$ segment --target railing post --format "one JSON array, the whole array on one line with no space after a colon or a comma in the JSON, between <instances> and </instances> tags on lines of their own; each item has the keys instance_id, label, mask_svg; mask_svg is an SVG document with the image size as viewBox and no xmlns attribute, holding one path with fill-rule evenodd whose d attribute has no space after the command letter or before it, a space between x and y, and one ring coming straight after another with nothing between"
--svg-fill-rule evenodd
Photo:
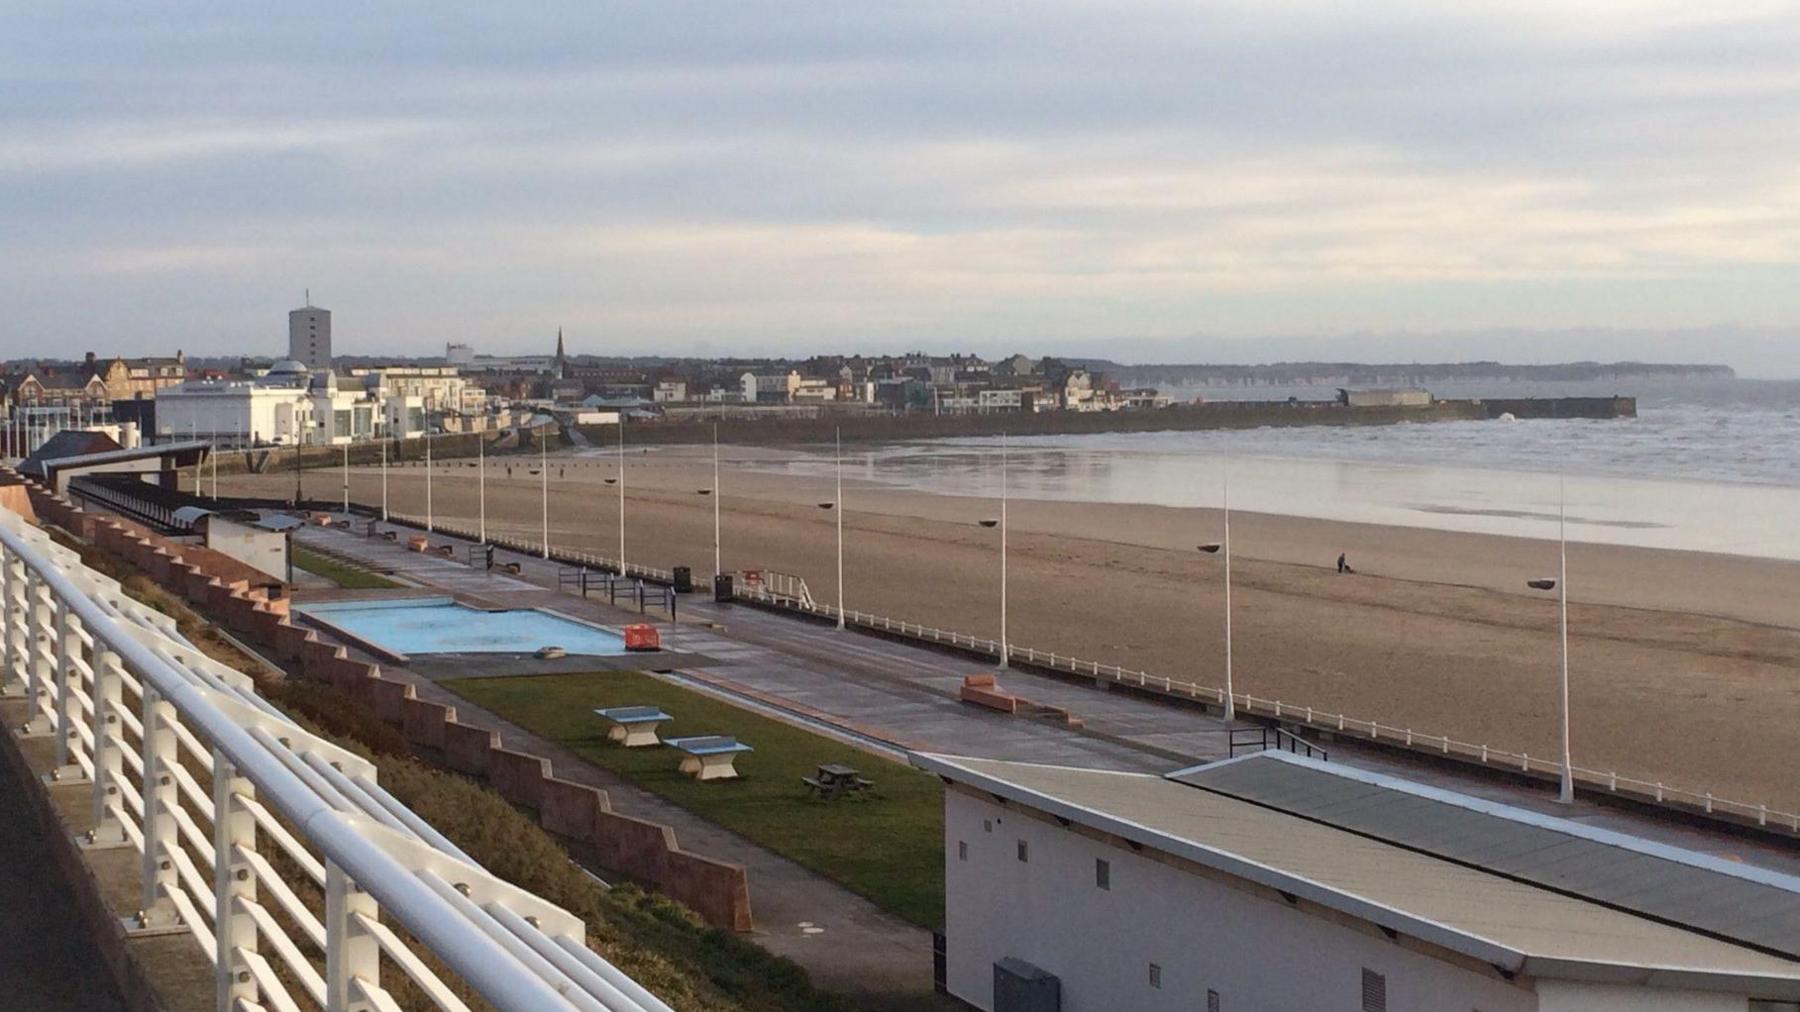
<instances>
[{"instance_id":1,"label":"railing post","mask_svg":"<svg viewBox=\"0 0 1800 1012\"><path fill-rule=\"evenodd\" d=\"M56 693L54 767L47 778L59 784L83 784L89 781L77 759L83 751L78 727L83 715L75 689L80 687L80 669L74 661L81 657L84 645L80 636L81 622L69 610L65 602L58 601L56 610L55 663Z\"/></svg>"},{"instance_id":2,"label":"railing post","mask_svg":"<svg viewBox=\"0 0 1800 1012\"><path fill-rule=\"evenodd\" d=\"M122 682L122 663L118 654L101 648L94 657L95 688L94 692L93 803L94 825L88 837L89 845L102 846L128 843L121 821L109 809L109 803L120 796L118 784L123 781L123 765L120 729L123 705Z\"/></svg>"},{"instance_id":3,"label":"railing post","mask_svg":"<svg viewBox=\"0 0 1800 1012\"><path fill-rule=\"evenodd\" d=\"M373 989L379 984L380 951L377 940L357 925L351 915L359 913L374 919L378 914L378 907L372 896L361 890L334 862L326 861L326 971L327 993L326 1012L371 1012L372 1006L360 1000L353 1001L352 981L361 979Z\"/></svg>"},{"instance_id":4,"label":"railing post","mask_svg":"<svg viewBox=\"0 0 1800 1012\"><path fill-rule=\"evenodd\" d=\"M19 647L25 636L25 599L26 567L23 559L0 548L0 607L0 696L11 698L22 696L26 691L26 670Z\"/></svg>"},{"instance_id":5,"label":"railing post","mask_svg":"<svg viewBox=\"0 0 1800 1012\"><path fill-rule=\"evenodd\" d=\"M259 990L244 954L257 952L257 927L251 914L237 906L237 899L256 900L256 879L251 865L239 855L239 849L252 853L256 846L256 820L239 799L250 796L254 789L250 781L242 777L221 751L213 750L215 952L216 1012L234 1012L240 999L250 1004L259 1002Z\"/></svg>"},{"instance_id":6,"label":"railing post","mask_svg":"<svg viewBox=\"0 0 1800 1012\"><path fill-rule=\"evenodd\" d=\"M22 665L26 671L27 715L20 735L26 737L38 737L53 731L44 704L54 676L54 658L49 648L49 639L53 634L51 592L35 571L28 571L26 585L24 656Z\"/></svg>"},{"instance_id":7,"label":"railing post","mask_svg":"<svg viewBox=\"0 0 1800 1012\"><path fill-rule=\"evenodd\" d=\"M163 893L180 887L178 874L170 854L179 844L177 822L172 812L179 803L178 791L171 770L177 760L178 740L173 726L177 718L175 707L145 685L141 718L143 730L142 753L143 773L142 796L144 808L142 827L143 842L141 907L136 918L136 927L147 929L170 927L180 922L172 902Z\"/></svg>"}]
</instances>

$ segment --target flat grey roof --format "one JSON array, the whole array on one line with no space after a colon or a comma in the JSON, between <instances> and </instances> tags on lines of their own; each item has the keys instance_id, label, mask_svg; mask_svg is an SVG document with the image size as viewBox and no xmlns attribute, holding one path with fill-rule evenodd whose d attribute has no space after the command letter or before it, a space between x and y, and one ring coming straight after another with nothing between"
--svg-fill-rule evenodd
<instances>
[{"instance_id":1,"label":"flat grey roof","mask_svg":"<svg viewBox=\"0 0 1800 1012\"><path fill-rule=\"evenodd\" d=\"M212 444L206 441L184 441L99 452L44 460L43 464L47 467L58 469L122 462L171 455L201 454L211 450Z\"/></svg>"},{"instance_id":2,"label":"flat grey roof","mask_svg":"<svg viewBox=\"0 0 1800 1012\"><path fill-rule=\"evenodd\" d=\"M1651 986L1742 989L1771 998L1800 998L1800 962L1395 845L1160 776L915 753L913 765L987 793L1294 896L1514 972L1551 978L1638 983Z\"/></svg>"},{"instance_id":3,"label":"flat grey roof","mask_svg":"<svg viewBox=\"0 0 1800 1012\"><path fill-rule=\"evenodd\" d=\"M1275 753L1209 764L1170 775L1173 780L1431 855L1763 949L1800 960L1800 878L1773 871L1742 866L1705 855L1367 771Z\"/></svg>"}]
</instances>

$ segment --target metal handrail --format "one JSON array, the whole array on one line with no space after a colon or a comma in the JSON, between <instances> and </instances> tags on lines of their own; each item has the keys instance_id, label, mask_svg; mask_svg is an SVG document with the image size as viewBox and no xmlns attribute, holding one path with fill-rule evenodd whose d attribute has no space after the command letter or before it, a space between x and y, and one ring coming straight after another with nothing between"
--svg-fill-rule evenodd
<instances>
[{"instance_id":1,"label":"metal handrail","mask_svg":"<svg viewBox=\"0 0 1800 1012\"><path fill-rule=\"evenodd\" d=\"M222 1009L266 991L277 1008L292 1002L255 949L274 921L246 913L241 882L264 876L218 874L221 865L245 867L239 852L255 849L257 810L278 816L320 856L326 894L326 1009L339 1012L379 994L379 957L356 917L374 919L378 906L496 1008L523 1011L570 1009L668 1012L653 996L623 997L617 988L596 986L594 972L572 972L520 955L518 947L587 951L580 919L493 876L432 831L374 783L373 765L307 732L257 697L248 676L204 657L173 630L173 622L125 596L118 586L9 510L0 515L0 677L25 691L31 718L25 729L54 733L65 779L79 784L73 769L91 775L96 811L118 821L117 836L143 851L144 920L184 924L222 971L217 977ZM195 807L177 782L182 727L211 752L213 813ZM138 686L142 710L138 755L117 728L127 678ZM433 885L440 878L467 900L451 903ZM289 939L269 939L284 960L291 960ZM75 703L83 693L96 702L91 718ZM142 815L116 799L138 794ZM89 676L71 661L85 652ZM213 823L210 841L196 820ZM496 933L483 917L509 925ZM134 792L128 767L140 770Z\"/></svg>"}]
</instances>

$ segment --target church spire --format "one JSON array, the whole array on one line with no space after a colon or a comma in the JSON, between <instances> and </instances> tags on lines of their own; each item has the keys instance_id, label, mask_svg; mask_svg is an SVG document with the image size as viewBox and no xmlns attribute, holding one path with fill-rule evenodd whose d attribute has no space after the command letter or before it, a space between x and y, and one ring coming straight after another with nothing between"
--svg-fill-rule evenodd
<instances>
[{"instance_id":1,"label":"church spire","mask_svg":"<svg viewBox=\"0 0 1800 1012\"><path fill-rule=\"evenodd\" d=\"M559 326L558 331L556 351L555 356L556 374L558 378L567 378L566 365L566 354L562 327Z\"/></svg>"}]
</instances>

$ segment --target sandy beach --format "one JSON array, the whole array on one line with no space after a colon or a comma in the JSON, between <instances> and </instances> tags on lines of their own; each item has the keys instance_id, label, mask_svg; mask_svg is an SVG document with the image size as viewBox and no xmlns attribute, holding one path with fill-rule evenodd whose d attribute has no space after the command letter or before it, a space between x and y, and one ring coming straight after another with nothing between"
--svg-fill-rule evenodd
<instances>
[{"instance_id":1,"label":"sandy beach","mask_svg":"<svg viewBox=\"0 0 1800 1012\"><path fill-rule=\"evenodd\" d=\"M1554 542L1246 513L1232 514L1236 690L1498 748L1553 756L1559 656L1555 596L1528 591L1524 580L1556 572ZM1788 810L1800 807L1795 749L1800 746L1800 564L1735 556L1580 544L1570 546L1572 737L1576 764ZM1216 685L1223 682L1223 576L1220 558L1194 550L1222 533L1216 510L1016 500L1010 504L1010 639L1029 646ZM998 534L976 522L999 514L997 501L907 491L860 479L847 481L845 593L847 607L986 636L997 636L999 616ZM834 515L816 505L834 497L831 481L756 470L783 451L727 448L722 485L723 565L798 573L821 601L836 600ZM686 447L632 452L627 463L627 558L656 566L689 565L701 579L712 570L713 515L710 449ZM608 457L551 457L550 537L554 544L617 553L616 462ZM537 539L541 518L536 460L490 458L486 515L490 530ZM477 512L474 462L439 465L432 494L435 517L473 527ZM417 467L390 471L388 496L394 511L425 513L424 473ZM221 478L221 491L290 496L294 478L284 475ZM352 472L352 496L365 504L381 501L378 472ZM307 475L307 495L336 499L342 479L336 470ZM1340 577L1332 564L1345 551L1358 573Z\"/></svg>"}]
</instances>

